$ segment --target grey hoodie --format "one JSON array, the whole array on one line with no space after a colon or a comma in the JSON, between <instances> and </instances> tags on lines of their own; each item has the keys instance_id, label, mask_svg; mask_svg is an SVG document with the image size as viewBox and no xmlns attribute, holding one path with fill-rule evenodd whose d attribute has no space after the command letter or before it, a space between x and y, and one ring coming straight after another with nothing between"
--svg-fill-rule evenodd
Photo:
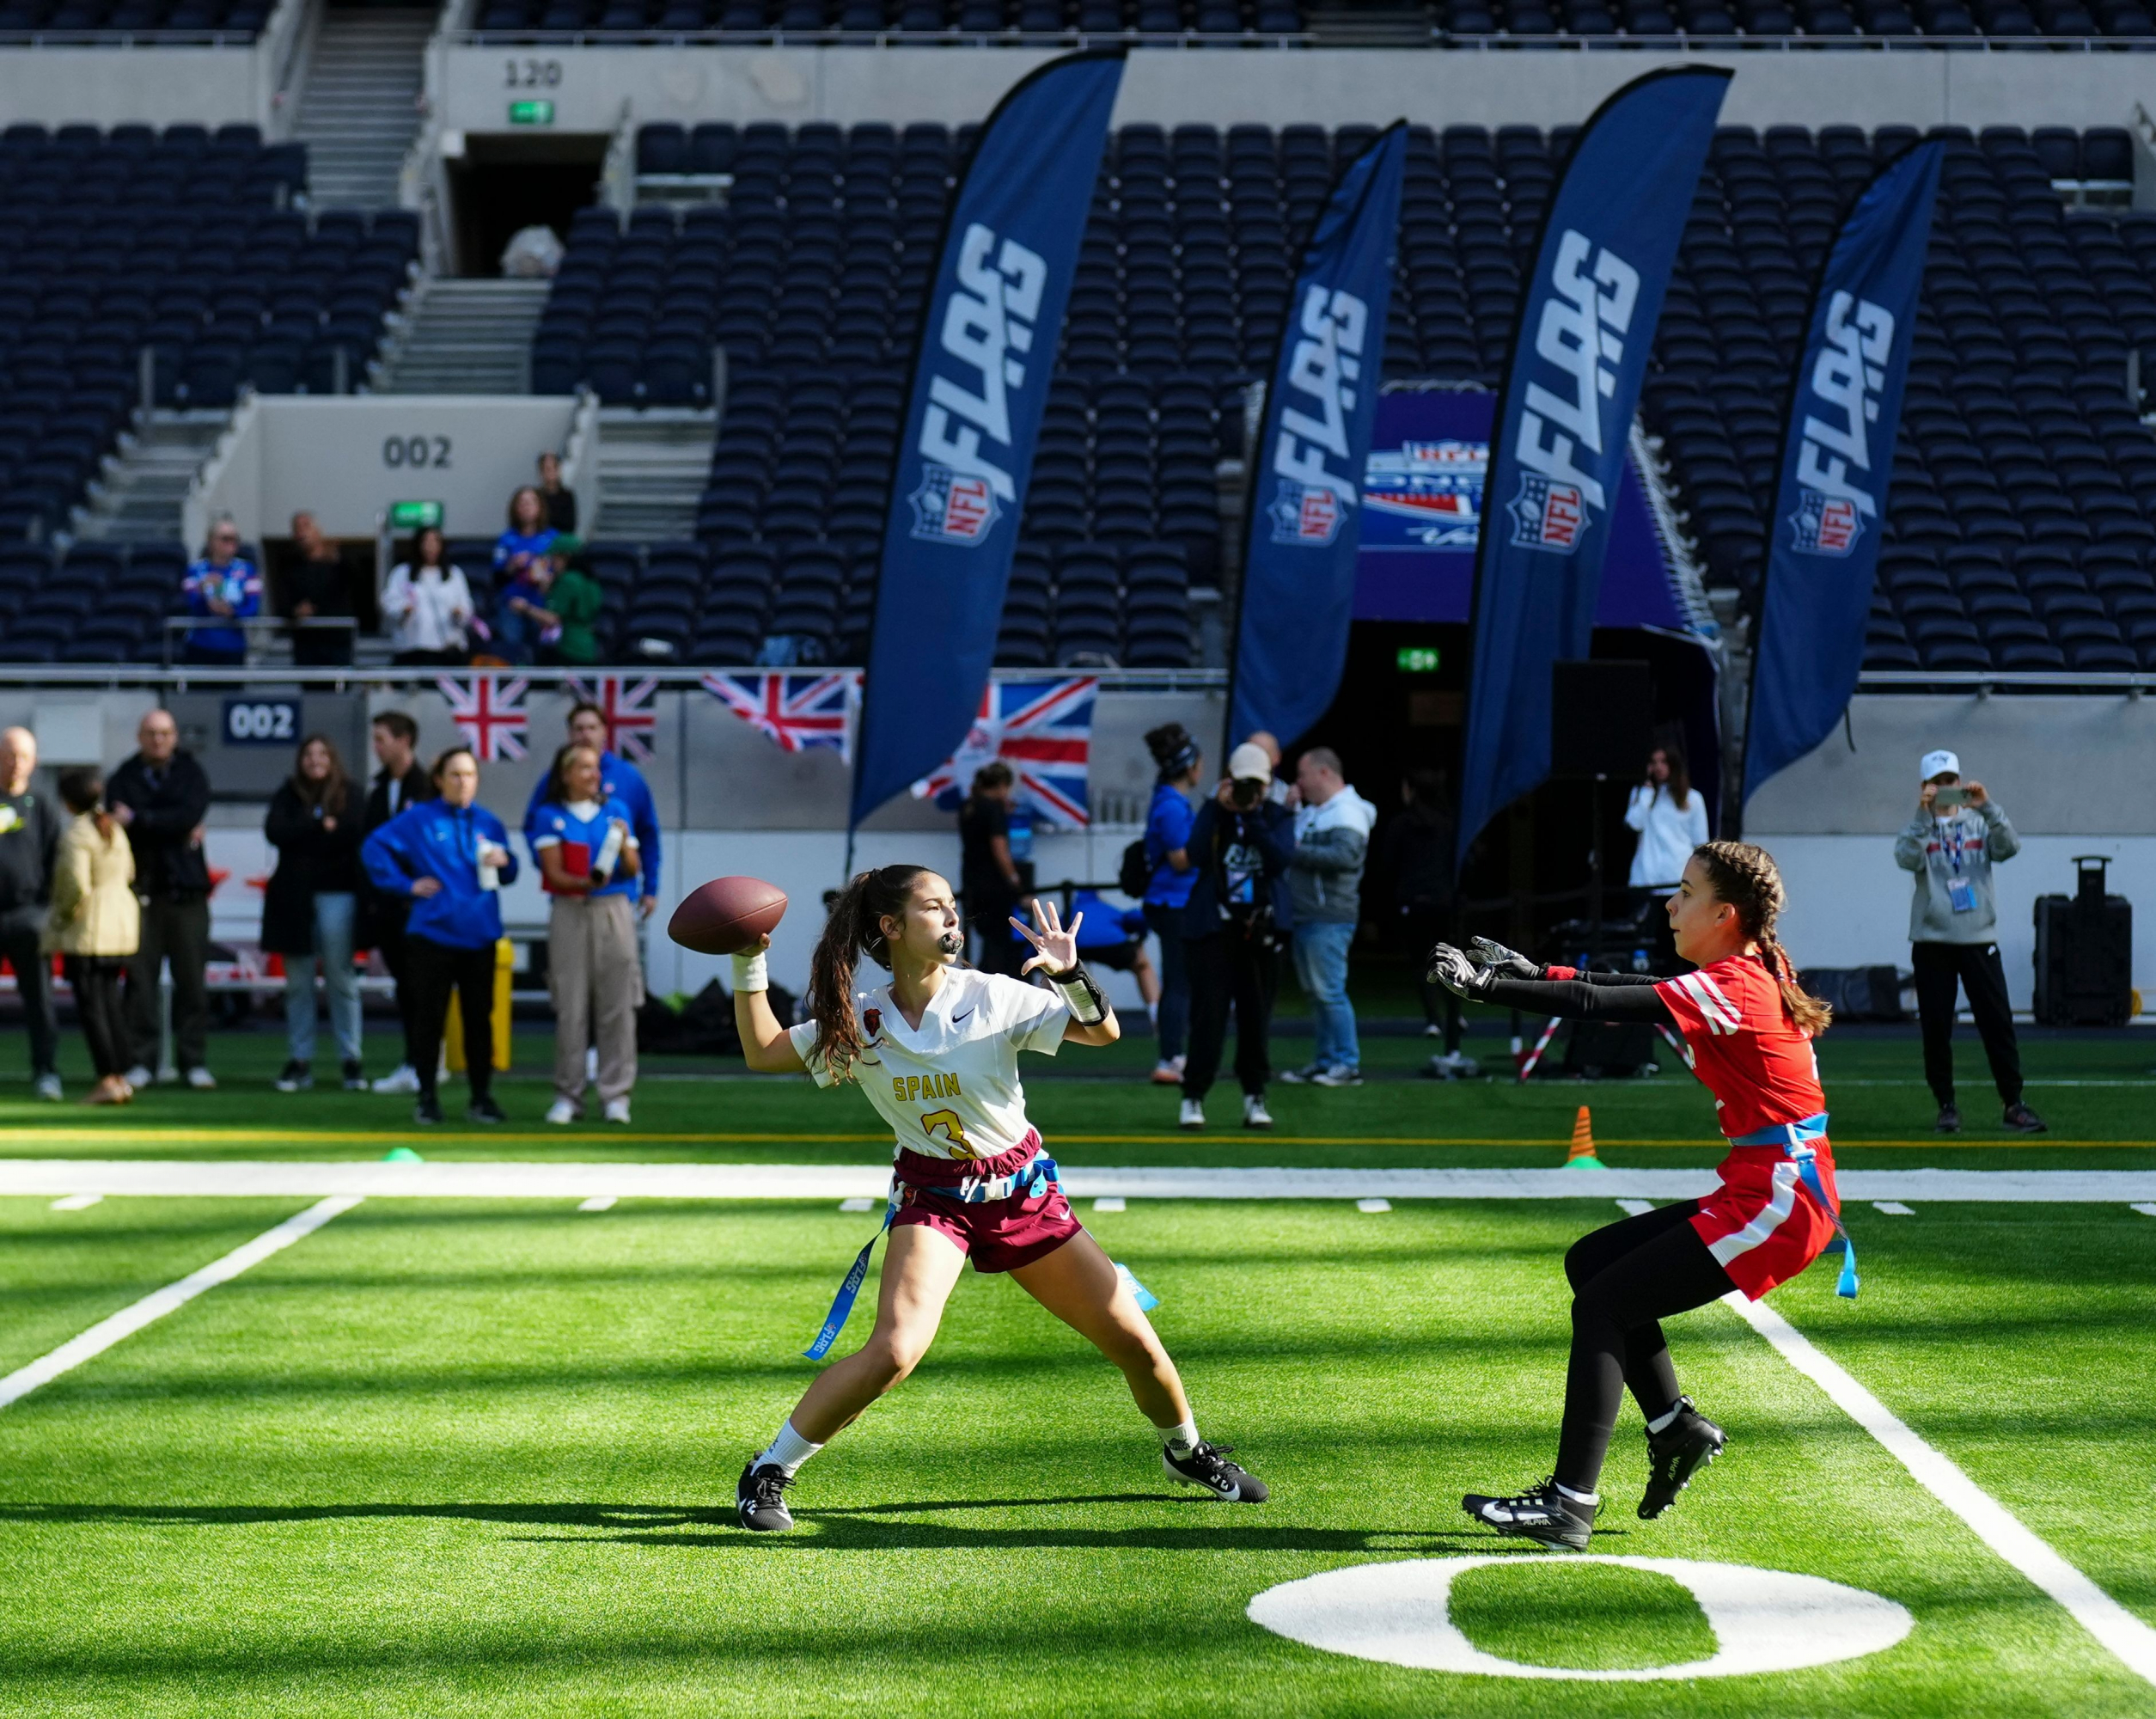
<instances>
[{"instance_id":1,"label":"grey hoodie","mask_svg":"<svg viewBox=\"0 0 2156 1719\"><path fill-rule=\"evenodd\" d=\"M1911 941L1986 945L1995 938L1996 907L1992 866L2019 852L2019 837L1996 802L1988 801L1981 808L1962 806L1943 818L1920 811L1896 836L1894 850L1896 864L1916 875L1909 933ZM1972 905L1965 911L1953 912L1951 884L1958 876L1969 884Z\"/></svg>"},{"instance_id":2,"label":"grey hoodie","mask_svg":"<svg viewBox=\"0 0 2156 1719\"><path fill-rule=\"evenodd\" d=\"M1377 809L1349 786L1346 786L1322 806L1305 806L1296 811L1295 823L1297 843L1289 877L1296 923L1355 922L1359 917L1359 893Z\"/></svg>"}]
</instances>

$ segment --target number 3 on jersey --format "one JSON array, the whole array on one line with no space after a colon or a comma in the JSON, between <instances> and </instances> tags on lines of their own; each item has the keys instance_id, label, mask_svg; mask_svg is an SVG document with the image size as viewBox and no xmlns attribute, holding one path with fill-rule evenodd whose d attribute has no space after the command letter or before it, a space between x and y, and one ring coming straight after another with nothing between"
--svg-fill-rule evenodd
<instances>
[{"instance_id":1,"label":"number 3 on jersey","mask_svg":"<svg viewBox=\"0 0 2156 1719\"><path fill-rule=\"evenodd\" d=\"M979 1156L965 1136L960 1116L952 1110L943 1110L922 1115L920 1120L925 1134L932 1138L940 1137L951 1146L954 1156L968 1159Z\"/></svg>"}]
</instances>

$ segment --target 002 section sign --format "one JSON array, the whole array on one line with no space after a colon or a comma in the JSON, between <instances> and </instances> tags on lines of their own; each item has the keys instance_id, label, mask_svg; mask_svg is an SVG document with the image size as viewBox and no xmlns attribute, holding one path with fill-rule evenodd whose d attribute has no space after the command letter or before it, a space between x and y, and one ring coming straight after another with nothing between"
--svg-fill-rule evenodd
<instances>
[{"instance_id":1,"label":"002 section sign","mask_svg":"<svg viewBox=\"0 0 2156 1719\"><path fill-rule=\"evenodd\" d=\"M291 745L296 743L301 731L301 706L297 699L232 698L223 701L222 737L227 745Z\"/></svg>"}]
</instances>

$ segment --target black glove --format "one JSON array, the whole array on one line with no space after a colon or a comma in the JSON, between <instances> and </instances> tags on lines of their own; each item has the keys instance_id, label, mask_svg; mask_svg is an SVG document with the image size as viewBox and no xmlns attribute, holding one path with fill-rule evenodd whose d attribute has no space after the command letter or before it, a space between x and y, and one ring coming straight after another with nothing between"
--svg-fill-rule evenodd
<instances>
[{"instance_id":1,"label":"black glove","mask_svg":"<svg viewBox=\"0 0 2156 1719\"><path fill-rule=\"evenodd\" d=\"M1471 939L1468 951L1469 960L1478 968L1487 970L1502 976L1538 981L1546 976L1544 969L1518 952L1490 939L1477 937Z\"/></svg>"},{"instance_id":2,"label":"black glove","mask_svg":"<svg viewBox=\"0 0 2156 1719\"><path fill-rule=\"evenodd\" d=\"M1488 986L1493 975L1486 970L1477 969L1463 951L1452 945L1439 942L1430 952L1426 976L1427 982L1442 985L1463 998L1478 998Z\"/></svg>"}]
</instances>

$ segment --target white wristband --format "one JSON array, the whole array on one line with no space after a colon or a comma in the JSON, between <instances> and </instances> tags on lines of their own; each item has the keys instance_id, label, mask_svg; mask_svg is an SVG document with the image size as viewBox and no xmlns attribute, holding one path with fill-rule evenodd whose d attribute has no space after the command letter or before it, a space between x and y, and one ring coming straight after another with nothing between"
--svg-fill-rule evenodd
<instances>
[{"instance_id":1,"label":"white wristband","mask_svg":"<svg viewBox=\"0 0 2156 1719\"><path fill-rule=\"evenodd\" d=\"M761 949L751 951L734 953L730 958L733 965L734 989L737 994L764 992L769 989L767 955Z\"/></svg>"}]
</instances>

